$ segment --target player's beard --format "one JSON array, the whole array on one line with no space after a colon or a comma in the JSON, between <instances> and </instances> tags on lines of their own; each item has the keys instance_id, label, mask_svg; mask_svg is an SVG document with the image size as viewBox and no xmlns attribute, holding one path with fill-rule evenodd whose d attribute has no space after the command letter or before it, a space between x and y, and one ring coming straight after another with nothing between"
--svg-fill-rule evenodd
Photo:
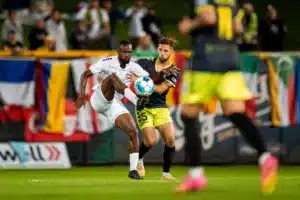
<instances>
[{"instance_id":1,"label":"player's beard","mask_svg":"<svg viewBox=\"0 0 300 200\"><path fill-rule=\"evenodd\" d=\"M169 60L170 56L168 56L168 57L164 59L164 58L159 57L160 62L163 63L167 62Z\"/></svg>"}]
</instances>

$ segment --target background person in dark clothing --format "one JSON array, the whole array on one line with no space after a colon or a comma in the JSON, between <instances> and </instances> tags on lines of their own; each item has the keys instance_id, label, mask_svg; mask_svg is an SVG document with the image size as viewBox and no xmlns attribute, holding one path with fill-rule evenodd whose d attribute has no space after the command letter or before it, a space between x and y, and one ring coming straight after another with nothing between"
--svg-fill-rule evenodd
<instances>
[{"instance_id":1,"label":"background person in dark clothing","mask_svg":"<svg viewBox=\"0 0 300 200\"><path fill-rule=\"evenodd\" d=\"M149 6L148 11L148 13L142 18L142 22L143 26L145 32L150 35L152 40L156 47L158 44L158 42L162 34L161 21L156 15L156 11L154 6Z\"/></svg>"},{"instance_id":2,"label":"background person in dark clothing","mask_svg":"<svg viewBox=\"0 0 300 200\"><path fill-rule=\"evenodd\" d=\"M262 51L282 51L283 49L283 44L285 36L287 31L283 21L279 19L278 20L277 11L272 5L268 5L267 10L267 19L262 21L260 24L259 29L259 34L260 46Z\"/></svg>"},{"instance_id":3,"label":"background person in dark clothing","mask_svg":"<svg viewBox=\"0 0 300 200\"><path fill-rule=\"evenodd\" d=\"M76 26L75 28L70 35L70 43L72 47L72 49L87 49L88 42L87 31L85 27L85 22L82 20L77 20L76 22Z\"/></svg>"},{"instance_id":4,"label":"background person in dark clothing","mask_svg":"<svg viewBox=\"0 0 300 200\"><path fill-rule=\"evenodd\" d=\"M8 32L7 40L4 41L3 45L3 49L6 51L13 51L13 53L18 53L22 51L23 49L24 51L24 47L23 43L16 39L16 32L12 30Z\"/></svg>"},{"instance_id":5,"label":"background person in dark clothing","mask_svg":"<svg viewBox=\"0 0 300 200\"><path fill-rule=\"evenodd\" d=\"M40 19L36 21L36 27L32 29L29 35L29 39L30 47L31 50L35 50L39 48L44 45L44 41L48 34L45 28L45 23L43 19Z\"/></svg>"}]
</instances>

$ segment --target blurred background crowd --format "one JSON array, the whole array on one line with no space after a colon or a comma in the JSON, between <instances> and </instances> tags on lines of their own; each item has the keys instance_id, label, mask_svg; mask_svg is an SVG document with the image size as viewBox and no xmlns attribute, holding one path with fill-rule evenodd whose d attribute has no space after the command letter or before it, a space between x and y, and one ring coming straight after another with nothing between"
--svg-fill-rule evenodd
<instances>
[{"instance_id":1,"label":"blurred background crowd","mask_svg":"<svg viewBox=\"0 0 300 200\"><path fill-rule=\"evenodd\" d=\"M69 49L84 50L82 49L99 50L112 50L116 48L118 40L123 39L119 37L118 31L126 32L133 45L134 49L138 52L151 52L155 50L158 40L163 34L170 34L161 18L156 11L156 5L152 2L140 0L130 0L132 5L126 8L121 8L116 0L91 0L78 2L72 13L68 12L61 12L56 6L56 1L50 0L24 0L29 2L29 7L19 9L9 8L15 6L9 6L6 0L6 7L1 14L2 24L1 28L2 50L8 50L21 51L25 49L31 50L48 51L65 51ZM244 28L244 32L237 40L241 51L255 51L255 50L276 52L284 50L284 42L287 32L287 28L277 9L270 4L265 7L265 16L258 16L252 3L248 2L243 2L236 16L242 20ZM126 30L122 30L118 24L128 24ZM177 23L174 21L172 29L176 31ZM24 26L29 27L24 32ZM172 9L171 5L168 9Z\"/></svg>"}]
</instances>

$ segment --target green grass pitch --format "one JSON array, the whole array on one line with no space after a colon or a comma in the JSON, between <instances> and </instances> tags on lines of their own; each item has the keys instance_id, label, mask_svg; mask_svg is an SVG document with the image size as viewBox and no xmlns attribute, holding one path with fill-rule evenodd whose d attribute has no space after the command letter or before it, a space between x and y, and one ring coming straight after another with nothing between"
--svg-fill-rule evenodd
<instances>
[{"instance_id":1,"label":"green grass pitch","mask_svg":"<svg viewBox=\"0 0 300 200\"><path fill-rule=\"evenodd\" d=\"M117 199L126 200L165 200L170 199L225 200L258 200L262 199L283 200L300 200L300 167L281 167L279 175L279 182L277 190L271 195L267 196L261 195L259 191L258 172L257 168L253 166L230 166L208 167L205 169L208 177L208 188L202 192L185 195L175 195L172 190L179 181L160 181L161 167L146 167L146 175L145 180L141 181L129 180L127 177L127 166L117 167L105 166L107 167L79 168L74 168L70 170L43 170L35 171L31 170L11 171L0 170L0 200L46 200L50 199L61 200L113 200ZM187 168L181 167L173 167L172 174L179 179L185 175Z\"/></svg>"}]
</instances>

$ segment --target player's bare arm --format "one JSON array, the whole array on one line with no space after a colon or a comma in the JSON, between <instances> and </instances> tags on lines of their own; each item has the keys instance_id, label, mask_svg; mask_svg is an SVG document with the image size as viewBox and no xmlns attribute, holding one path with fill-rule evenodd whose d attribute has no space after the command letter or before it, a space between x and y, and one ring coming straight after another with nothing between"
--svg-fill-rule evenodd
<instances>
[{"instance_id":1,"label":"player's bare arm","mask_svg":"<svg viewBox=\"0 0 300 200\"><path fill-rule=\"evenodd\" d=\"M169 90L172 86L173 88L173 86L170 82L165 80L165 81L159 84L155 84L155 86L154 91L159 94L162 94Z\"/></svg>"},{"instance_id":2,"label":"player's bare arm","mask_svg":"<svg viewBox=\"0 0 300 200\"><path fill-rule=\"evenodd\" d=\"M200 27L215 25L217 21L217 19L215 11L213 7L209 6L207 7L199 8L198 15L193 19L192 19L188 17L184 17L180 22L178 26L179 30L182 34L187 34L191 32L193 30Z\"/></svg>"},{"instance_id":3,"label":"player's bare arm","mask_svg":"<svg viewBox=\"0 0 300 200\"><path fill-rule=\"evenodd\" d=\"M85 70L81 76L80 81L80 94L75 103L77 109L78 109L85 104L85 88L86 90L87 79L93 75L93 74L90 69L86 69L88 70Z\"/></svg>"}]
</instances>

